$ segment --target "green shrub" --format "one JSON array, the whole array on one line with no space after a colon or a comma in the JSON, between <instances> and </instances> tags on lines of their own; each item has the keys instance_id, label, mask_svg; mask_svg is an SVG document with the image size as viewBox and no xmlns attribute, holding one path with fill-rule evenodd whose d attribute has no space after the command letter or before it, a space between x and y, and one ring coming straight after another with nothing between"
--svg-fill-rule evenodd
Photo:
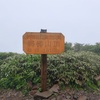
<instances>
[{"instance_id":1,"label":"green shrub","mask_svg":"<svg viewBox=\"0 0 100 100\"><path fill-rule=\"evenodd\" d=\"M89 52L80 52L76 53L71 51L68 52L61 55L51 56L50 57L48 63L48 79L51 79L51 84L52 82L52 81L56 81L63 82L63 83L72 87L81 88L85 88L89 87L94 90L94 89L98 88L97 87L95 83L95 76L100 75L100 56L97 55L93 53Z\"/></svg>"},{"instance_id":2,"label":"green shrub","mask_svg":"<svg viewBox=\"0 0 100 100\"><path fill-rule=\"evenodd\" d=\"M96 82L95 79L96 76L100 75L100 56L90 52L77 52L69 51L66 53L64 53L60 55L48 55L47 62L48 60L47 74L48 84L52 85L57 82L63 87L67 85L68 85L77 89L81 88L86 89L91 89L95 90L98 88L100 88L100 82ZM31 81L32 85L40 84L40 55L33 55L17 54L13 54L10 56L4 57L5 60L0 59L2 62L0 65L0 88L9 88L23 91L23 93L27 93L30 89L29 85L27 84ZM6 54L9 55L11 54Z\"/></svg>"}]
</instances>

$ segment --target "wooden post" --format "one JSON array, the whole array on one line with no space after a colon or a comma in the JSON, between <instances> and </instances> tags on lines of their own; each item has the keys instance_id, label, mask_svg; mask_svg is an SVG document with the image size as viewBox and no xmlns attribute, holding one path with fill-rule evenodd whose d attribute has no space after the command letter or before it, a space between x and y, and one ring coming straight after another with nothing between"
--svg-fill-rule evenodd
<instances>
[{"instance_id":1,"label":"wooden post","mask_svg":"<svg viewBox=\"0 0 100 100\"><path fill-rule=\"evenodd\" d=\"M47 89L47 54L41 54L41 85L42 91L46 91ZM41 29L41 33L46 33L48 31L46 30Z\"/></svg>"},{"instance_id":2,"label":"wooden post","mask_svg":"<svg viewBox=\"0 0 100 100\"><path fill-rule=\"evenodd\" d=\"M42 91L46 91L47 89L47 54L42 54L41 57L41 81Z\"/></svg>"}]
</instances>

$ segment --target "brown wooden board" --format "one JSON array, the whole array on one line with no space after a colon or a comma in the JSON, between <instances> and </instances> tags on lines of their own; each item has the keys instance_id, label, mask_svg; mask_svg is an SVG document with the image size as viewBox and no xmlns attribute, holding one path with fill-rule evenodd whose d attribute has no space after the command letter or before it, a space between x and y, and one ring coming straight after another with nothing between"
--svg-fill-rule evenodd
<instances>
[{"instance_id":1,"label":"brown wooden board","mask_svg":"<svg viewBox=\"0 0 100 100\"><path fill-rule=\"evenodd\" d=\"M58 54L63 52L64 50L64 37L62 33L52 33L46 32L48 33L33 32L26 32L23 36L23 51L27 54Z\"/></svg>"}]
</instances>

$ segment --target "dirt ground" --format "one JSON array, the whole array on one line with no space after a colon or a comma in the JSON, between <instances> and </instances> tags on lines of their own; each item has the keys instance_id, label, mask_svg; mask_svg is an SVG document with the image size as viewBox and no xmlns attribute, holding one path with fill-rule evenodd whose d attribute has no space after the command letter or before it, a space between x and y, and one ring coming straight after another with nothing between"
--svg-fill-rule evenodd
<instances>
[{"instance_id":1,"label":"dirt ground","mask_svg":"<svg viewBox=\"0 0 100 100\"><path fill-rule=\"evenodd\" d=\"M67 90L65 91L59 91L59 93L54 93L54 96L53 94L52 98L45 99L39 98L34 99L34 93L32 94L32 90L29 95L25 96L19 91L11 90L0 90L0 100L100 100L100 91L96 92L97 93L93 92L88 93L84 91ZM34 89L33 91L34 92Z\"/></svg>"}]
</instances>

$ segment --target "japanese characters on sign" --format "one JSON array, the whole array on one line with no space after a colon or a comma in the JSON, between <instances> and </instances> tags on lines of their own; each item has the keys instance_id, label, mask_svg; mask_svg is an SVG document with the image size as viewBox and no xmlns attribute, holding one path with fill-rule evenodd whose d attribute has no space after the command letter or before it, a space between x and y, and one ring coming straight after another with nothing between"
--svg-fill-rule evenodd
<instances>
[{"instance_id":1,"label":"japanese characters on sign","mask_svg":"<svg viewBox=\"0 0 100 100\"><path fill-rule=\"evenodd\" d=\"M25 53L30 54L58 54L63 52L64 50L64 37L62 33L46 33L32 32L26 32L23 36L23 49Z\"/></svg>"}]
</instances>

